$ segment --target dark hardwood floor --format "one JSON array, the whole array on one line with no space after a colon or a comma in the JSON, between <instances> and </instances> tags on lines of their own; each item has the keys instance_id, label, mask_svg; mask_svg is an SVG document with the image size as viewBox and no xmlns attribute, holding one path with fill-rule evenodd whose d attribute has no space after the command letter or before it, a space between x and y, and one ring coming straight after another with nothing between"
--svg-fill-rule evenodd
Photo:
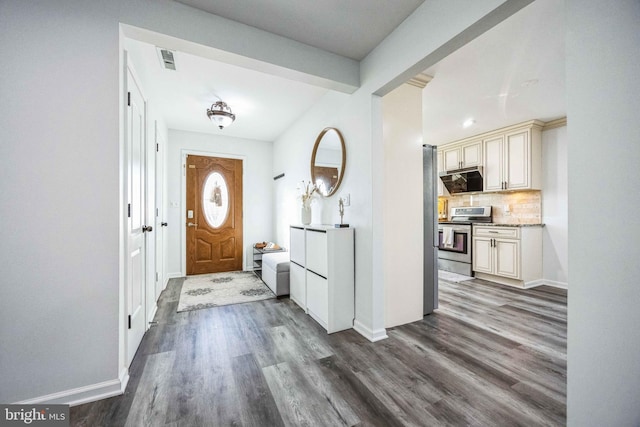
<instances>
[{"instance_id":1,"label":"dark hardwood floor","mask_svg":"<svg viewBox=\"0 0 640 427\"><path fill-rule=\"evenodd\" d=\"M124 395L71 408L71 426L300 426L353 426L432 426L447 425L510 426L565 425L566 409L566 291L543 286L532 290L519 290L478 280L459 283L440 281L440 309L421 321L388 330L389 339L372 344L353 330L329 335L288 298L176 313L182 279L173 279L161 296L155 325L147 332L130 368L131 377Z\"/></svg>"}]
</instances>

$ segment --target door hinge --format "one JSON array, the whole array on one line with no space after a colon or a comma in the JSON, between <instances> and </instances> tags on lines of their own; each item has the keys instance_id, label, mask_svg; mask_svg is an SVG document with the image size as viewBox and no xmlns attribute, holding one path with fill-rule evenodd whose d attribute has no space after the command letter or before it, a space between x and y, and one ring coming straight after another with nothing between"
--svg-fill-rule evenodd
<instances>
[{"instance_id":1,"label":"door hinge","mask_svg":"<svg viewBox=\"0 0 640 427\"><path fill-rule=\"evenodd\" d=\"M131 216L131 204L128 204L127 211L127 215L129 219Z\"/></svg>"},{"instance_id":2,"label":"door hinge","mask_svg":"<svg viewBox=\"0 0 640 427\"><path fill-rule=\"evenodd\" d=\"M156 281L157 283L159 279L159 275L158 272L155 273L156 277Z\"/></svg>"},{"instance_id":3,"label":"door hinge","mask_svg":"<svg viewBox=\"0 0 640 427\"><path fill-rule=\"evenodd\" d=\"M156 152L159 152L159 143L157 143L156 146Z\"/></svg>"},{"instance_id":4,"label":"door hinge","mask_svg":"<svg viewBox=\"0 0 640 427\"><path fill-rule=\"evenodd\" d=\"M159 208L156 208L156 217L160 216L159 215Z\"/></svg>"},{"instance_id":5,"label":"door hinge","mask_svg":"<svg viewBox=\"0 0 640 427\"><path fill-rule=\"evenodd\" d=\"M128 315L128 329L131 329L132 328L131 319L131 315Z\"/></svg>"},{"instance_id":6,"label":"door hinge","mask_svg":"<svg viewBox=\"0 0 640 427\"><path fill-rule=\"evenodd\" d=\"M127 106L131 106L131 92L128 92L127 97Z\"/></svg>"}]
</instances>

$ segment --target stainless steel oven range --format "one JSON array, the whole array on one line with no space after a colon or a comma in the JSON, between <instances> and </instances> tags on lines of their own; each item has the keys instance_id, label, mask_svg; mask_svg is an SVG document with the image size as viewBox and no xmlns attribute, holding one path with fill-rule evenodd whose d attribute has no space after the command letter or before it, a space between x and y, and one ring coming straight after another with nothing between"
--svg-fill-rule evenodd
<instances>
[{"instance_id":1,"label":"stainless steel oven range","mask_svg":"<svg viewBox=\"0 0 640 427\"><path fill-rule=\"evenodd\" d=\"M472 223L492 223L491 206L486 207L456 207L451 209L451 221L447 222L440 222L438 225L439 239L438 252L438 269L469 276L473 276L472 267Z\"/></svg>"}]
</instances>

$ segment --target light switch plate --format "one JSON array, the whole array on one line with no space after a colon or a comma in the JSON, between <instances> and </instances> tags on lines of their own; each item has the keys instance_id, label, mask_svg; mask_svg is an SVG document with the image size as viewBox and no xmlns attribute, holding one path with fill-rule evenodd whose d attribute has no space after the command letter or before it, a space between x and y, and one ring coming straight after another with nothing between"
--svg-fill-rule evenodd
<instances>
[{"instance_id":1,"label":"light switch plate","mask_svg":"<svg viewBox=\"0 0 640 427\"><path fill-rule=\"evenodd\" d=\"M343 197L343 202L344 206L350 206L350 194L345 194Z\"/></svg>"}]
</instances>

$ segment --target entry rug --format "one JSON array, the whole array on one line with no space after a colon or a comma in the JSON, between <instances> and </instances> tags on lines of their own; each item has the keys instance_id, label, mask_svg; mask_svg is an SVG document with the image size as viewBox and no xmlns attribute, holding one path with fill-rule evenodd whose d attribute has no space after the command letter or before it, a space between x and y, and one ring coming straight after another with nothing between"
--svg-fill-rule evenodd
<instances>
[{"instance_id":1,"label":"entry rug","mask_svg":"<svg viewBox=\"0 0 640 427\"><path fill-rule=\"evenodd\" d=\"M193 276L188 276L182 286L177 312L181 312L207 308L262 300L275 298L275 294L252 272L237 271Z\"/></svg>"},{"instance_id":2,"label":"entry rug","mask_svg":"<svg viewBox=\"0 0 640 427\"><path fill-rule=\"evenodd\" d=\"M442 270L438 270L438 275L439 279L457 283L464 281L472 280L474 278L468 276L455 273Z\"/></svg>"}]
</instances>

